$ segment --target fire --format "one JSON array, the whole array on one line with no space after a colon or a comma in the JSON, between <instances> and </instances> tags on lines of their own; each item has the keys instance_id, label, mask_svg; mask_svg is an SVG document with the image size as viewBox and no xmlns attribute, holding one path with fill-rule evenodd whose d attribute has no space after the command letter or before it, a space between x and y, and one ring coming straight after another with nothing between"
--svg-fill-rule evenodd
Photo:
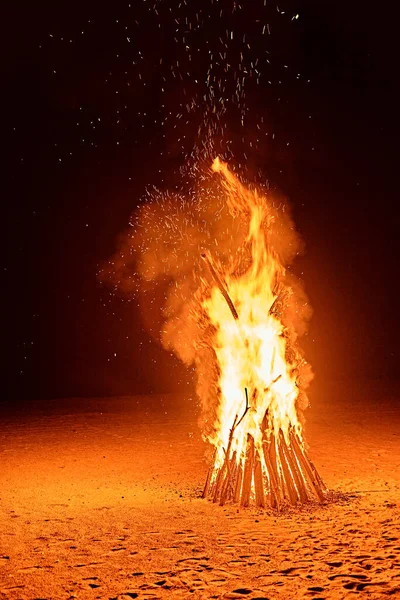
<instances>
[{"instance_id":1,"label":"fire","mask_svg":"<svg viewBox=\"0 0 400 600\"><path fill-rule=\"evenodd\" d=\"M270 495L272 505L277 506L286 496L294 503L308 499L309 489L321 480L306 456L302 439L302 425L299 419L297 407L301 384L301 370L308 366L296 344L296 333L290 322L284 320L285 311L290 304L293 291L286 279L286 270L272 244L270 232L277 214L265 195L245 187L223 162L216 158L211 169L221 176L229 210L234 218L245 220L248 230L240 252L233 256L230 263L222 273L214 264L210 254L203 255L212 277L212 286L201 307L212 325L214 333L211 343L214 349L218 367L219 404L214 430L207 438L215 448L215 461L206 484L205 496L211 488L215 500L237 499L247 506L253 497L260 506L265 505L265 495ZM314 481L307 484L308 467ZM321 499L320 488L318 484L316 495Z\"/></svg>"}]
</instances>

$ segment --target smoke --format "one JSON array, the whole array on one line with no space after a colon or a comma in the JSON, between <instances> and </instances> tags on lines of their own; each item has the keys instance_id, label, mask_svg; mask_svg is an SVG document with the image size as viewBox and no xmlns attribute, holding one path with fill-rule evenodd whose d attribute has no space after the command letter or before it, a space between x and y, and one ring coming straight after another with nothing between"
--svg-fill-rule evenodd
<instances>
[{"instance_id":1,"label":"smoke","mask_svg":"<svg viewBox=\"0 0 400 600\"><path fill-rule=\"evenodd\" d=\"M214 284L206 265L200 256L206 251L222 273L236 276L247 269L250 263L249 250L246 241L249 225L249 215L244 211L233 210L227 198L227 189L220 175L211 171L210 166L197 165L184 173L184 191L170 192L153 191L144 203L140 204L131 217L130 228L120 236L116 252L101 268L98 274L100 281L112 287L115 292L137 298L142 311L143 321L150 333L160 341L165 349L172 352L187 366L194 366L197 374L197 391L202 407L201 425L206 436L212 429L219 397L218 382L219 374L215 352L211 343L215 330L202 309L202 303ZM269 191L267 186L258 190L258 196L268 203L268 243L286 270L281 282L290 292L290 299L282 313L282 322L290 328L291 345L298 353L297 338L305 333L311 310L301 284L290 272L290 265L303 248L302 241L295 229L287 203ZM305 362L298 378L303 388L307 386L312 374ZM299 394L299 408L303 409L307 406L306 395Z\"/></svg>"}]
</instances>

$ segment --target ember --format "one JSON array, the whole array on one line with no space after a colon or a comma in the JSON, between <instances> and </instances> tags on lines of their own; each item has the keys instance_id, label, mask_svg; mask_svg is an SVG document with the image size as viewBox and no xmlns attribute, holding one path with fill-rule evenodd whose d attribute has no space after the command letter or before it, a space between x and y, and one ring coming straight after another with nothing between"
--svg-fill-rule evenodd
<instances>
[{"instance_id":1,"label":"ember","mask_svg":"<svg viewBox=\"0 0 400 600\"><path fill-rule=\"evenodd\" d=\"M215 447L214 461L209 471L202 497L208 497L221 504L232 501L248 507L253 502L260 507L270 506L279 509L287 500L293 505L306 502L312 498L323 501L325 487L317 471L306 454L299 411L308 404L304 389L308 383L310 370L297 345L298 332L290 317L295 307L295 292L274 244L271 229L276 218L276 210L268 201L267 197L245 187L218 157L211 168L221 176L229 210L234 218L245 220L248 230L242 245L232 256L230 263L223 268L215 264L209 252L201 254L208 267L210 277L203 291L204 297L201 306L203 317L211 323L213 330L207 342L214 348L218 374L218 408L214 430L207 440Z\"/></svg>"}]
</instances>

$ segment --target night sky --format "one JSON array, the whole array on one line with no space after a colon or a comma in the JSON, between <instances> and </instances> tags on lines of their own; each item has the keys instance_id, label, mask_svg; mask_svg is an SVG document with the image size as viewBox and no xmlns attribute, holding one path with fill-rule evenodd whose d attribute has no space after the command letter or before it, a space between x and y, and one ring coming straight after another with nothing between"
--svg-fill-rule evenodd
<instances>
[{"instance_id":1,"label":"night sky","mask_svg":"<svg viewBox=\"0 0 400 600\"><path fill-rule=\"evenodd\" d=\"M204 75L208 69L207 43L212 44L228 27L250 32L252 58L259 57L260 78L249 78L245 99L248 112L243 126L240 121L240 109L234 106L226 112L227 132L237 163L259 178L260 174L289 199L297 226L305 241L307 251L295 268L304 280L315 313L304 345L321 387L325 378L395 378L399 377L398 262L398 186L395 81L396 77L395 20L388 6L371 11L365 3L295 2L244 1L232 14L233 1L188 1L130 1L107 4L59 2L49 6L8 7L2 56L5 137L3 145L7 247L3 270L6 291L4 361L8 398L14 401L73 396L97 396L172 391L194 391L193 375L168 354L144 330L136 303L112 294L96 279L99 266L113 254L119 235L127 228L133 208L145 198L146 186L175 186L179 168L196 143L203 113L202 101L191 113L181 108L205 93ZM180 22L183 13L193 24L201 9L205 24L203 31L187 33L193 56L190 60L180 37L189 24ZM242 37L230 50L235 55L241 51Z\"/></svg>"}]
</instances>

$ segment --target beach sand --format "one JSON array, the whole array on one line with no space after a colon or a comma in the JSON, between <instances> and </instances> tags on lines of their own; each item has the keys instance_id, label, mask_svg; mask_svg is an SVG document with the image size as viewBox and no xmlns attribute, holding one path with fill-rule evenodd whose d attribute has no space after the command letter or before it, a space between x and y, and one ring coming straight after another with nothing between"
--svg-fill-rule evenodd
<instances>
[{"instance_id":1,"label":"beach sand","mask_svg":"<svg viewBox=\"0 0 400 600\"><path fill-rule=\"evenodd\" d=\"M1 414L0 445L0 598L10 599L221 598L315 599L369 598L400 597L400 386L371 382L329 384L325 396L318 399L307 412L305 432L310 456L330 490L344 493L336 502L321 506L312 504L278 514L271 510L241 509L233 505L222 507L200 497L207 471L204 445L197 425L198 411L196 399L177 395L55 400L21 406Z\"/></svg>"}]
</instances>

